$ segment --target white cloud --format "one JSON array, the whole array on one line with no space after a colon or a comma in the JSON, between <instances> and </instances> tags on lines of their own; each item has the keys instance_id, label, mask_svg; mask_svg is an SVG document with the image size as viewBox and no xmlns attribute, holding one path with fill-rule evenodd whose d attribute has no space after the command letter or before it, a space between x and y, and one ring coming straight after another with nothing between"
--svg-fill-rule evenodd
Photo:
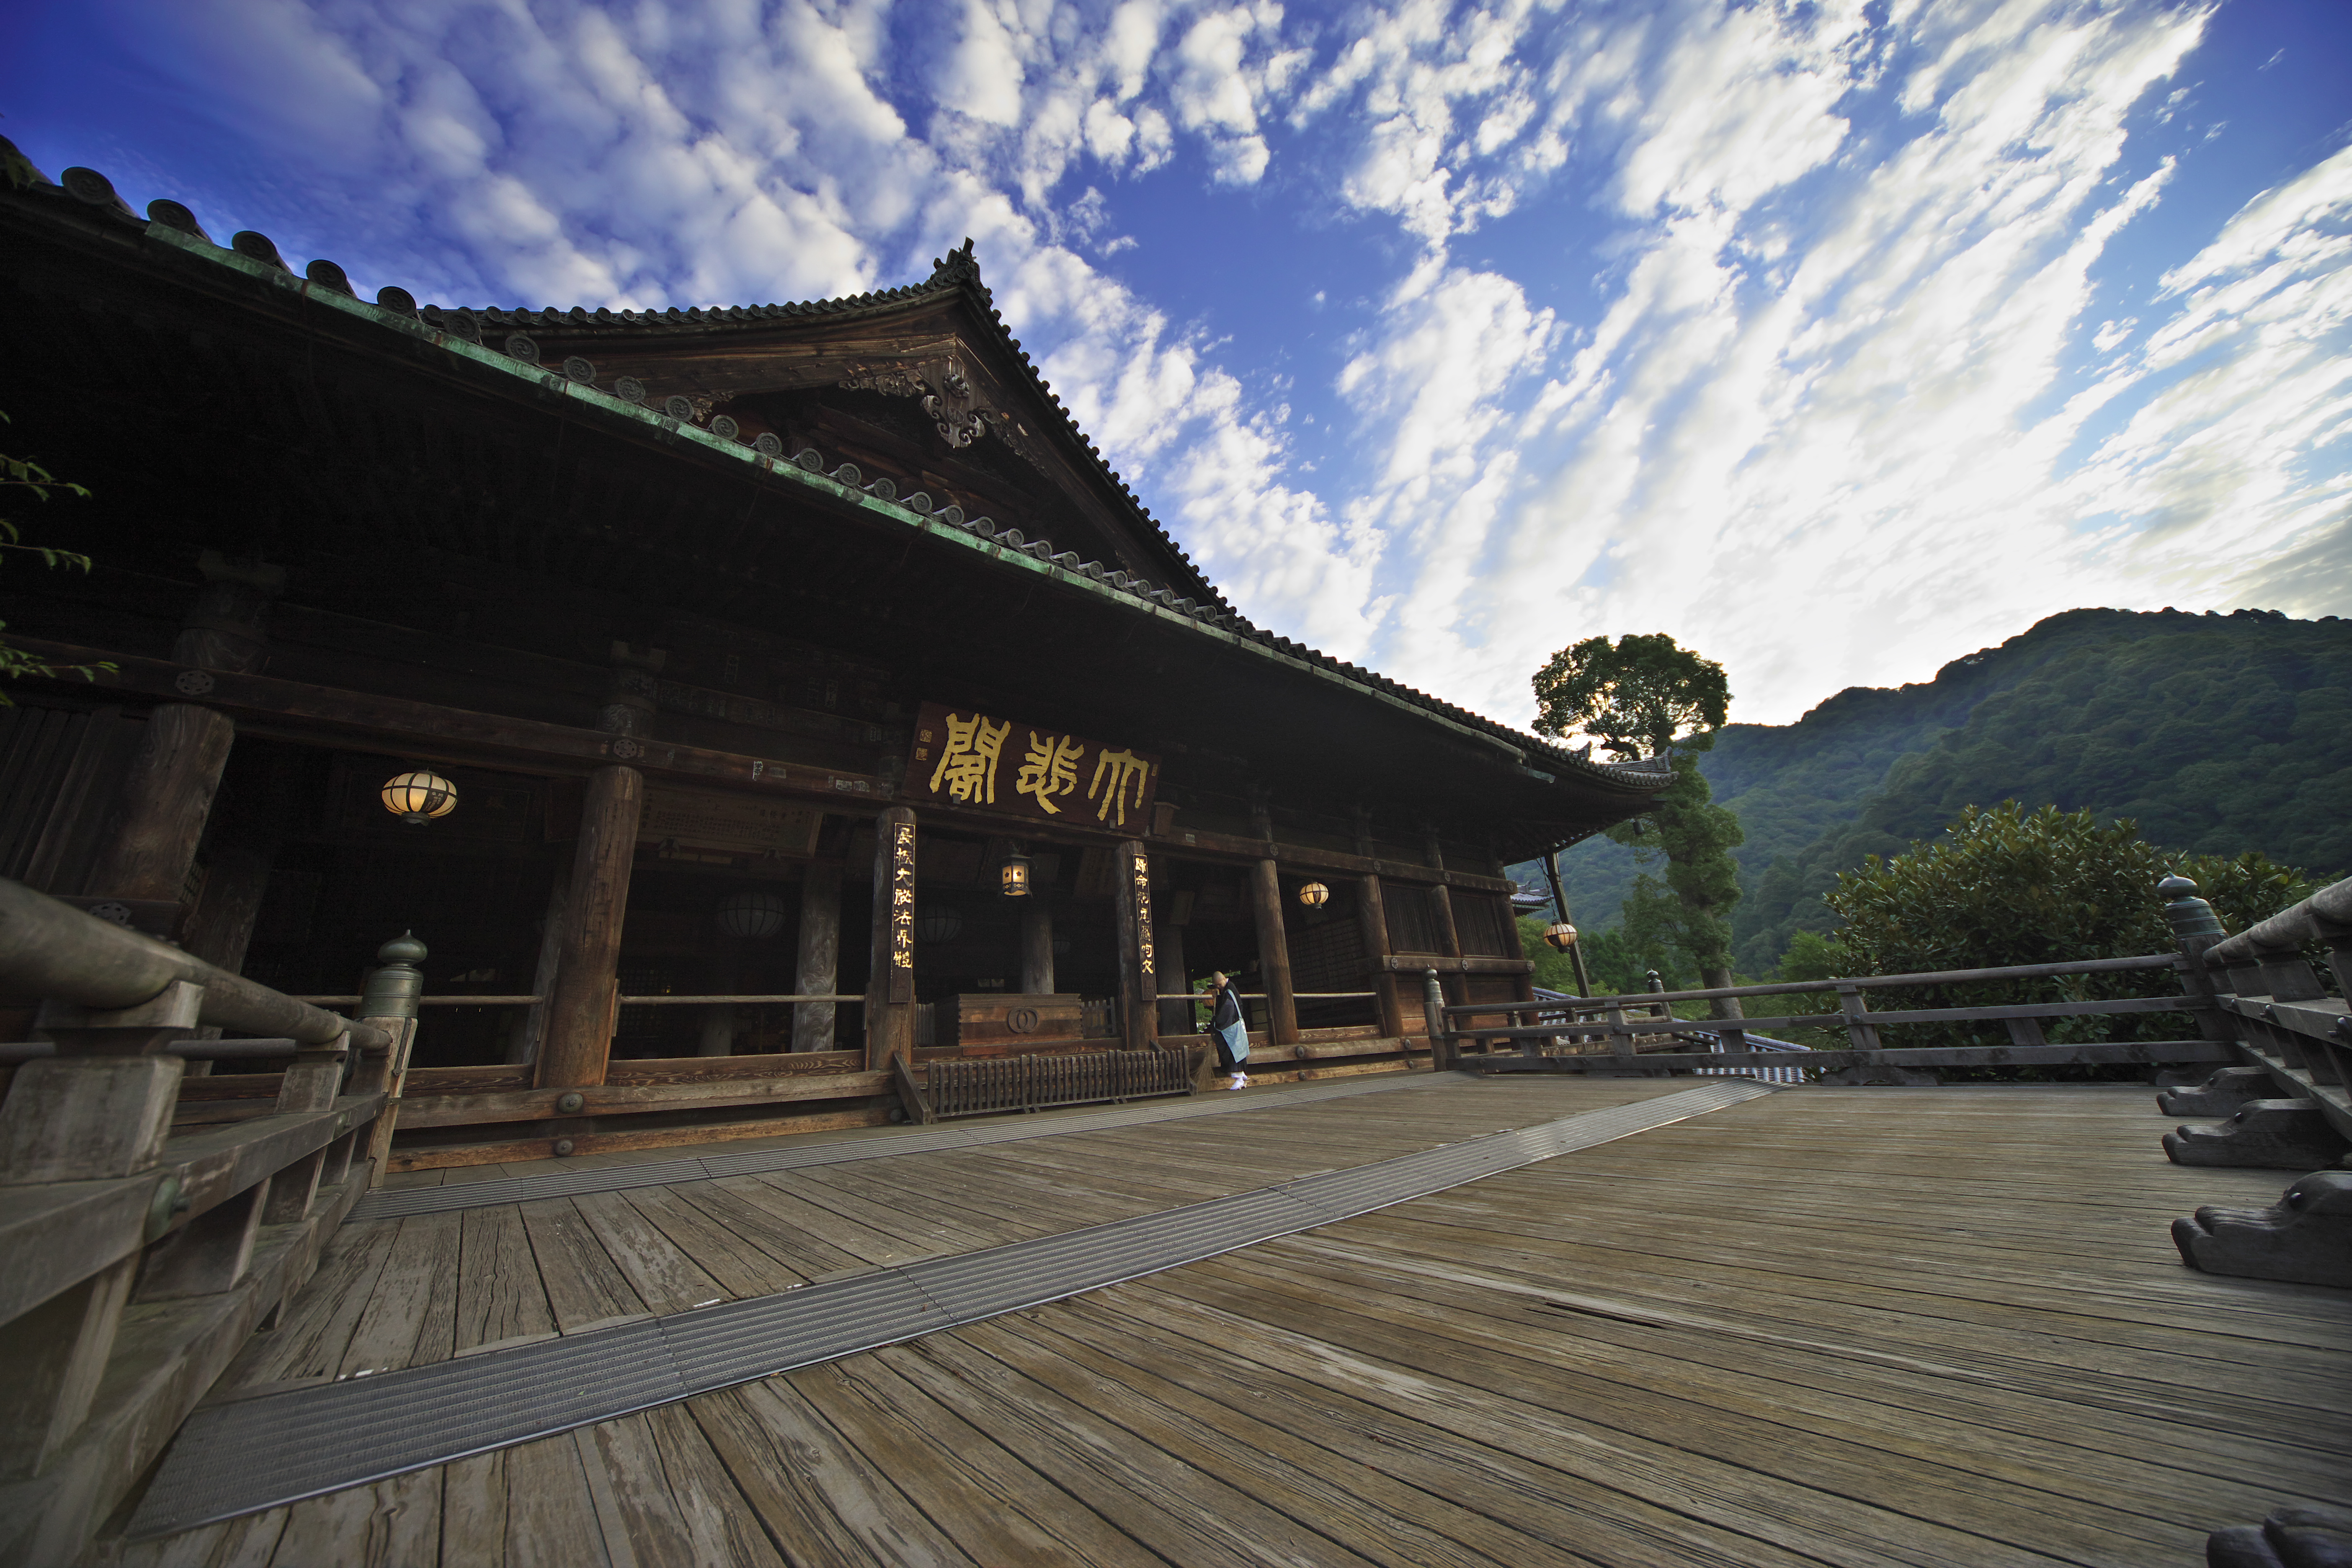
<instances>
[{"instance_id":1,"label":"white cloud","mask_svg":"<svg viewBox=\"0 0 2352 1568\"><path fill-rule=\"evenodd\" d=\"M294 212L289 253L329 232L373 243L418 290L481 303L703 304L852 293L898 282L971 234L1005 313L1084 424L1247 615L1503 719L1528 717L1527 672L1574 637L1666 629L1730 665L1742 718L1783 721L1844 684L1911 680L2049 612L2088 603L2352 609L2352 525L2343 458L2352 414L2352 151L2261 193L2151 288L2119 293L2101 268L2178 175L2132 145L2133 126L2176 116L2210 5L2050 0L1579 6L1543 0L1392 0L1337 15L1253 0L963 0L915 14L872 0L658 5L591 0L111 0L137 10L146 47L264 141L337 172L341 204ZM1296 208L1349 247L1348 279L1301 301L1331 360L1229 350L1101 271L1165 181L1260 191L1190 195L1205 214ZM1297 428L1345 432L1311 468L1292 447ZM1527 217L1502 261L1469 247ZM1549 252L1525 237L1575 230Z\"/></svg>"}]
</instances>

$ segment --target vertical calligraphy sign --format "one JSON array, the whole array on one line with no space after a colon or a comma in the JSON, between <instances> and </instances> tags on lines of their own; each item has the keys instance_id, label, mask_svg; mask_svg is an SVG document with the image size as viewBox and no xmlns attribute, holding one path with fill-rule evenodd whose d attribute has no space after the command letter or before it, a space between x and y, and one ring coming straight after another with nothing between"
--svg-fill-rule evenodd
<instances>
[{"instance_id":1,"label":"vertical calligraphy sign","mask_svg":"<svg viewBox=\"0 0 2352 1568\"><path fill-rule=\"evenodd\" d=\"M888 938L889 945L888 1002L903 1004L913 1002L913 932L916 879L916 826L911 820L891 824Z\"/></svg>"},{"instance_id":2,"label":"vertical calligraphy sign","mask_svg":"<svg viewBox=\"0 0 2352 1568\"><path fill-rule=\"evenodd\" d=\"M1139 972L1141 981L1140 988L1146 1001L1157 995L1149 859L1147 851L1138 848L1130 851L1130 872L1135 914Z\"/></svg>"}]
</instances>

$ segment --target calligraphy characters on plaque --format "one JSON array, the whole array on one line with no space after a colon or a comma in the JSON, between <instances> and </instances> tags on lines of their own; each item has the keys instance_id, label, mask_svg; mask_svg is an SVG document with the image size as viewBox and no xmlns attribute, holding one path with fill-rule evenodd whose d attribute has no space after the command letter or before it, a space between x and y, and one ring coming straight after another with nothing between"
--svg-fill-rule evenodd
<instances>
[{"instance_id":1,"label":"calligraphy characters on plaque","mask_svg":"<svg viewBox=\"0 0 2352 1568\"><path fill-rule=\"evenodd\" d=\"M929 799L1047 820L1072 819L1118 830L1147 823L1160 770L1159 757L1059 731L1016 723L1011 720L927 702L919 711L908 777Z\"/></svg>"},{"instance_id":2,"label":"calligraphy characters on plaque","mask_svg":"<svg viewBox=\"0 0 2352 1568\"><path fill-rule=\"evenodd\" d=\"M1139 941L1139 969L1145 977L1154 973L1154 953L1149 858L1137 854L1130 858L1130 873L1136 915L1136 926Z\"/></svg>"},{"instance_id":3,"label":"calligraphy characters on plaque","mask_svg":"<svg viewBox=\"0 0 2352 1568\"><path fill-rule=\"evenodd\" d=\"M893 825L890 889L889 938L891 963L897 969L911 971L913 964L913 923L915 901L915 826L909 821Z\"/></svg>"}]
</instances>

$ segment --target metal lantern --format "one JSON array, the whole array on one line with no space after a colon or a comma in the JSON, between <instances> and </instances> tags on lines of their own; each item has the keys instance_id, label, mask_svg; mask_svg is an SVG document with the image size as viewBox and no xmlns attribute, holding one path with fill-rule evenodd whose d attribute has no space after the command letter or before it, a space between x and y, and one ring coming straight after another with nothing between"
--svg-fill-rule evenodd
<instances>
[{"instance_id":1,"label":"metal lantern","mask_svg":"<svg viewBox=\"0 0 2352 1568\"><path fill-rule=\"evenodd\" d=\"M1007 854L1001 865L1001 886L1003 896L1010 898L1027 897L1031 889L1031 863L1029 858L1016 849Z\"/></svg>"},{"instance_id":2,"label":"metal lantern","mask_svg":"<svg viewBox=\"0 0 2352 1568\"><path fill-rule=\"evenodd\" d=\"M776 937L784 928L787 911L784 898L767 889L749 889L732 892L721 900L715 910L718 928L722 934L732 938L761 939Z\"/></svg>"},{"instance_id":3,"label":"metal lantern","mask_svg":"<svg viewBox=\"0 0 2352 1568\"><path fill-rule=\"evenodd\" d=\"M1319 882L1310 882L1299 889L1298 899L1302 904L1310 909L1321 908L1329 899L1329 888Z\"/></svg>"},{"instance_id":4,"label":"metal lantern","mask_svg":"<svg viewBox=\"0 0 2352 1568\"><path fill-rule=\"evenodd\" d=\"M952 907L937 906L919 910L914 918L914 934L918 942L928 944L953 941L961 932L963 923L961 913Z\"/></svg>"},{"instance_id":5,"label":"metal lantern","mask_svg":"<svg viewBox=\"0 0 2352 1568\"><path fill-rule=\"evenodd\" d=\"M420 769L405 772L387 781L379 791L385 808L407 825L418 827L454 810L458 792L449 781L429 771Z\"/></svg>"},{"instance_id":6,"label":"metal lantern","mask_svg":"<svg viewBox=\"0 0 2352 1568\"><path fill-rule=\"evenodd\" d=\"M1542 936L1545 942L1558 952L1568 952L1576 943L1580 933L1573 925L1563 921L1553 923L1543 931Z\"/></svg>"}]
</instances>

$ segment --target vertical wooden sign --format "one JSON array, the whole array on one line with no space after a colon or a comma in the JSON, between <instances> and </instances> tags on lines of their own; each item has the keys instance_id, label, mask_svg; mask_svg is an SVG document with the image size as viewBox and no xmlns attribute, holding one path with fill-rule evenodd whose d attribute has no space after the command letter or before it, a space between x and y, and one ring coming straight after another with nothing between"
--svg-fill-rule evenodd
<instances>
[{"instance_id":1,"label":"vertical wooden sign","mask_svg":"<svg viewBox=\"0 0 2352 1568\"><path fill-rule=\"evenodd\" d=\"M910 817L889 824L888 942L889 966L887 1000L895 1004L908 1004L914 1000L913 973L914 942L913 932L916 890L916 826Z\"/></svg>"},{"instance_id":2,"label":"vertical wooden sign","mask_svg":"<svg viewBox=\"0 0 2352 1568\"><path fill-rule=\"evenodd\" d=\"M1157 1033L1157 995L1156 956L1152 928L1150 855L1145 846L1138 840L1125 840L1118 847L1118 878L1115 905L1119 942L1119 979L1123 1014L1121 1027L1129 1048L1150 1048Z\"/></svg>"}]
</instances>

